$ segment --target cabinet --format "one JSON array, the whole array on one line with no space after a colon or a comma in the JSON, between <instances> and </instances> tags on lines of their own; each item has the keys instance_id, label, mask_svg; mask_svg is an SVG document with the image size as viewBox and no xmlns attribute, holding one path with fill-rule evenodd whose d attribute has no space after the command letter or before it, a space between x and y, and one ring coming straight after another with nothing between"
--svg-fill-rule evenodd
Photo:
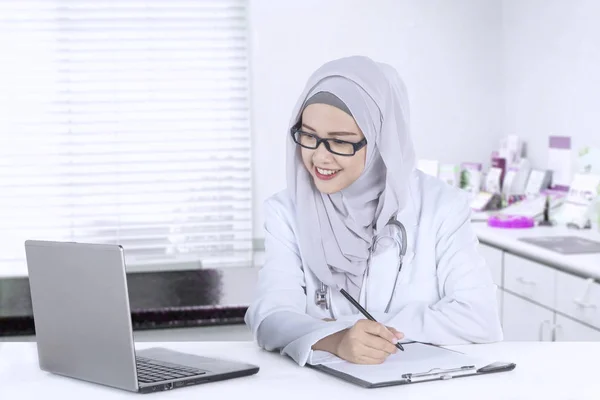
<instances>
[{"instance_id":1,"label":"cabinet","mask_svg":"<svg viewBox=\"0 0 600 400\"><path fill-rule=\"evenodd\" d=\"M520 241L521 232L496 230L491 234L487 227L478 226L479 253L489 270L493 281L498 287L498 305L505 341L600 341L600 282L573 274L555 266L551 258L539 261L543 254L538 254L539 248ZM600 258L596 255L584 255L562 256L556 262L578 265L583 264L587 269L591 266L600 266ZM540 236L547 235L548 231L540 228ZM597 235L591 240L600 240Z\"/></svg>"},{"instance_id":2,"label":"cabinet","mask_svg":"<svg viewBox=\"0 0 600 400\"><path fill-rule=\"evenodd\" d=\"M553 337L552 334L552 329L554 321L554 312L514 295L510 293L504 293L503 300L503 319L504 341L551 341Z\"/></svg>"},{"instance_id":3,"label":"cabinet","mask_svg":"<svg viewBox=\"0 0 600 400\"><path fill-rule=\"evenodd\" d=\"M559 314L556 318L554 333L555 341L600 341L600 331L589 327Z\"/></svg>"},{"instance_id":4,"label":"cabinet","mask_svg":"<svg viewBox=\"0 0 600 400\"><path fill-rule=\"evenodd\" d=\"M542 305L553 309L555 305L555 278L556 270L550 267L510 254L505 254L504 259L504 285L505 289L521 296L532 300Z\"/></svg>"},{"instance_id":5,"label":"cabinet","mask_svg":"<svg viewBox=\"0 0 600 400\"><path fill-rule=\"evenodd\" d=\"M555 272L557 277L556 304L556 309L563 314L592 326L596 328L600 329L600 285L592 280L588 280L559 271Z\"/></svg>"},{"instance_id":6,"label":"cabinet","mask_svg":"<svg viewBox=\"0 0 600 400\"><path fill-rule=\"evenodd\" d=\"M485 244L480 244L480 253L489 268L493 280L498 287L498 301L505 341L600 341L600 284L589 279L584 279L546 265Z\"/></svg>"}]
</instances>

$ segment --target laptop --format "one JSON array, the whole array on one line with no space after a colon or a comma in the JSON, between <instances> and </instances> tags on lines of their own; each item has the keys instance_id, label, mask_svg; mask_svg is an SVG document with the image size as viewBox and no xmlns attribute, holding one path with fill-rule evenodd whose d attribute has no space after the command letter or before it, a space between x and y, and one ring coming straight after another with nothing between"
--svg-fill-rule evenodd
<instances>
[{"instance_id":1,"label":"laptop","mask_svg":"<svg viewBox=\"0 0 600 400\"><path fill-rule=\"evenodd\" d=\"M126 276L126 268L123 248L118 245L94 244L27 240L25 247L40 369L56 374L139 393L148 393L252 375L260 371L258 366L228 360L211 358L179 352L160 347L155 347L139 351L135 349Z\"/></svg>"}]
</instances>

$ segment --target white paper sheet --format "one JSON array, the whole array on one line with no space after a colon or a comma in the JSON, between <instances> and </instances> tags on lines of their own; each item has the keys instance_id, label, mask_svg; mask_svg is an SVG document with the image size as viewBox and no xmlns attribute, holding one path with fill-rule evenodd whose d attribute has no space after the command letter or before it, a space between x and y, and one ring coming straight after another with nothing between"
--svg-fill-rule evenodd
<instances>
[{"instance_id":1,"label":"white paper sheet","mask_svg":"<svg viewBox=\"0 0 600 400\"><path fill-rule=\"evenodd\" d=\"M383 364L375 365L364 365L351 363L331 355L323 355L318 364L324 365L330 368L373 384L403 380L402 375L423 373L436 369L453 369L468 366L473 366L477 369L492 363L493 361L479 359L454 351L434 346L418 343L404 344L405 351L400 351L388 357Z\"/></svg>"}]
</instances>

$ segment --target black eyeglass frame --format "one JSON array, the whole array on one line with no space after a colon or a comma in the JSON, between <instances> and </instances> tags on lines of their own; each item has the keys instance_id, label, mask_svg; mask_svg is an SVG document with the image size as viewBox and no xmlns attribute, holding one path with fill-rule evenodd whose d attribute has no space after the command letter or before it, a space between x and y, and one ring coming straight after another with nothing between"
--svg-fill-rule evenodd
<instances>
[{"instance_id":1,"label":"black eyeglass frame","mask_svg":"<svg viewBox=\"0 0 600 400\"><path fill-rule=\"evenodd\" d=\"M353 156L362 148L367 144L366 138L364 138L358 142L351 142L343 140L331 138L320 138L315 134L302 131L299 127L293 127L290 131L293 141L300 146L309 149L315 150L323 143L328 151L333 154L341 156ZM336 142L342 144L350 144L353 148L353 153L351 154L339 153L332 150L329 143L331 141ZM302 144L296 139L296 132L314 138L316 141L316 145L313 147Z\"/></svg>"}]
</instances>

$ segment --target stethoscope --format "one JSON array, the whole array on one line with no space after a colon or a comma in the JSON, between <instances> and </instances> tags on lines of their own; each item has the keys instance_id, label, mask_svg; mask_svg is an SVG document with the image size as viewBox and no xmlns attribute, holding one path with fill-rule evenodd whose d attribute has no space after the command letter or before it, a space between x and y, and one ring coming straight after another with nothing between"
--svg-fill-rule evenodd
<instances>
[{"instance_id":1,"label":"stethoscope","mask_svg":"<svg viewBox=\"0 0 600 400\"><path fill-rule=\"evenodd\" d=\"M369 274L370 264L371 259L377 248L378 243L384 238L392 238L396 243L398 250L398 265L391 295L385 309L386 314L388 312L394 298L396 287L403 263L403 259L406 253L407 247L407 237L406 230L403 224L397 220L395 216L392 216L382 231L374 236L369 252L369 256L367 262L367 268L364 279L363 286L364 287ZM315 304L327 310L332 310L331 293L328 286L321 281L319 287L315 292Z\"/></svg>"}]
</instances>

